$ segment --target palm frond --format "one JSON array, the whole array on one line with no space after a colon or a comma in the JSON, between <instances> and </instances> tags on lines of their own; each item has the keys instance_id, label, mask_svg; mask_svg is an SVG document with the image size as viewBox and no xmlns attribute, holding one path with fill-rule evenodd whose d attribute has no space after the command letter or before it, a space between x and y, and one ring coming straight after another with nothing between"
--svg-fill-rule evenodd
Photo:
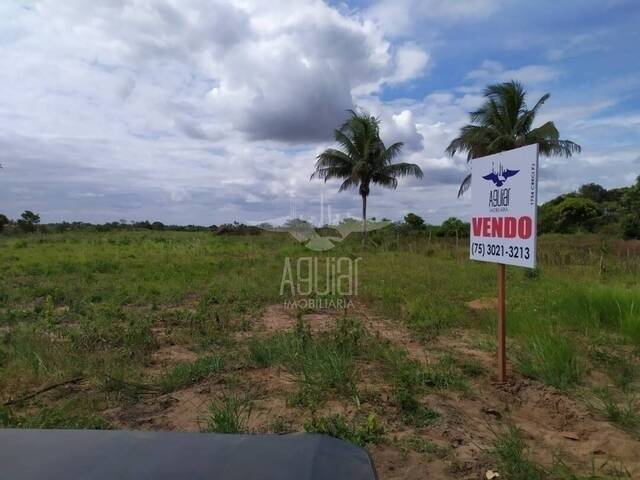
<instances>
[{"instance_id":1,"label":"palm frond","mask_svg":"<svg viewBox=\"0 0 640 480\"><path fill-rule=\"evenodd\" d=\"M340 186L338 191L341 192L349 189L358 187L360 183L359 179L358 179L354 177L348 177Z\"/></svg>"},{"instance_id":2,"label":"palm frond","mask_svg":"<svg viewBox=\"0 0 640 480\"><path fill-rule=\"evenodd\" d=\"M448 155L452 157L458 153L467 153L467 163L473 159L530 144L539 144L539 154L549 156L570 156L581 151L580 145L568 140L560 140L558 130L553 122L547 122L536 128L531 128L537 113L550 97L548 93L542 96L530 110L526 106L526 92L521 82L513 81L488 85L483 92L486 101L476 110L469 113L471 124L462 127L457 137L453 139L445 150ZM459 197L469 188L471 176L467 175L461 185L458 193Z\"/></svg>"},{"instance_id":3,"label":"palm frond","mask_svg":"<svg viewBox=\"0 0 640 480\"><path fill-rule=\"evenodd\" d=\"M472 175L470 172L463 180L459 188L458 194L458 198L459 198L469 189L471 185Z\"/></svg>"},{"instance_id":4,"label":"palm frond","mask_svg":"<svg viewBox=\"0 0 640 480\"><path fill-rule=\"evenodd\" d=\"M381 157L384 163L388 164L392 162L396 157L400 155L403 146L403 142L396 142L390 146L385 149L383 144L381 145L382 153Z\"/></svg>"},{"instance_id":5,"label":"palm frond","mask_svg":"<svg viewBox=\"0 0 640 480\"><path fill-rule=\"evenodd\" d=\"M418 165L410 163L406 163L398 163L385 166L380 173L383 175L387 175L395 177L414 176L419 179L423 178L423 173L421 169Z\"/></svg>"}]
</instances>

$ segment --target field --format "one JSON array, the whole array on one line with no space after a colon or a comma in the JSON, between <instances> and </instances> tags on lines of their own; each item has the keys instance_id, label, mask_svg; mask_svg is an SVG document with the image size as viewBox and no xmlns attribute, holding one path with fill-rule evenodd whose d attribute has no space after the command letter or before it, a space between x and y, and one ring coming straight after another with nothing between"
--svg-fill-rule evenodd
<instances>
[{"instance_id":1,"label":"field","mask_svg":"<svg viewBox=\"0 0 640 480\"><path fill-rule=\"evenodd\" d=\"M508 268L507 284L509 383L497 384L494 378L496 265L468 261L466 241L376 233L366 250L355 237L323 255L311 252L285 235L269 234L247 237L217 236L209 233L147 232L37 234L0 239L0 427L145 429L226 432L324 432L367 447L382 478L484 478L489 469L508 479L640 478L640 244L590 236L542 236L537 271ZM280 289L285 259L312 256L358 258L358 290L347 309L286 308Z\"/></svg>"}]
</instances>

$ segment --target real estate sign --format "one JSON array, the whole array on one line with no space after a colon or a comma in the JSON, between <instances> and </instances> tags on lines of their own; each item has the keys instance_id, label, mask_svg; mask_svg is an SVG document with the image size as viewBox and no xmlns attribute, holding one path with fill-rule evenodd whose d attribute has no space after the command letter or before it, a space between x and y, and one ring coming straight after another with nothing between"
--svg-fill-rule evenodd
<instances>
[{"instance_id":1,"label":"real estate sign","mask_svg":"<svg viewBox=\"0 0 640 480\"><path fill-rule=\"evenodd\" d=\"M534 268L536 264L536 229L538 162L538 144L527 146L472 160L472 195L470 249L470 259Z\"/></svg>"}]
</instances>

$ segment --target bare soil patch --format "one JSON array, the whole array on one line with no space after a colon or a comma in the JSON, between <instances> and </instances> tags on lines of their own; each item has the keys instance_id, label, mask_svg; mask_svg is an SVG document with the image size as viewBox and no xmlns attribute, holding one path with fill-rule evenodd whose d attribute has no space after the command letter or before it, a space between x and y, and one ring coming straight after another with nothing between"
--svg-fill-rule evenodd
<instances>
[{"instance_id":1,"label":"bare soil patch","mask_svg":"<svg viewBox=\"0 0 640 480\"><path fill-rule=\"evenodd\" d=\"M409 357L426 365L434 364L445 353L459 361L472 361L482 367L481 373L467 378L468 391L434 390L419 400L440 414L439 418L427 427L409 427L399 422L388 385L381 383L375 365L358 365L360 379L357 386L361 399L361 406L346 397L326 400L312 412L309 408L293 406L289 400L296 387L294 376L280 367L258 368L247 367L220 374L195 385L170 394L147 397L137 403L108 413L117 425L127 428L198 431L205 427L209 403L230 392L251 397L251 412L247 425L250 431L265 432L303 431L304 421L315 415L341 414L348 419L354 419L362 408L374 409L385 427L384 443L368 446L381 479L421 479L425 478L482 479L488 469L495 469L487 455L497 432L512 423L520 428L535 460L549 466L555 453L560 453L568 464L583 473L590 473L592 458L598 473L604 474L610 466L623 465L633 478L640 477L640 442L590 411L583 403L558 390L521 377L512 372L508 384L498 384L493 381L494 355L479 348L476 333L466 330L454 330L425 345L413 338L410 331L399 323L370 313L360 304L353 312L369 332L407 351ZM255 322L254 331L261 336L296 329L297 313L278 304L266 308L263 316ZM149 373L155 375L172 365L195 360L197 354L180 345L164 345L153 354ZM333 329L341 312L322 311L302 314L313 335ZM471 309L493 308L494 299L479 299Z\"/></svg>"},{"instance_id":2,"label":"bare soil patch","mask_svg":"<svg viewBox=\"0 0 640 480\"><path fill-rule=\"evenodd\" d=\"M298 313L295 309L287 308L284 305L276 304L267 307L260 321L258 322L257 329L270 333L289 331L295 329L298 319ZM322 312L302 313L301 316L306 326L309 327L312 333L323 332L331 329L335 326L338 313L331 311L324 311Z\"/></svg>"}]
</instances>

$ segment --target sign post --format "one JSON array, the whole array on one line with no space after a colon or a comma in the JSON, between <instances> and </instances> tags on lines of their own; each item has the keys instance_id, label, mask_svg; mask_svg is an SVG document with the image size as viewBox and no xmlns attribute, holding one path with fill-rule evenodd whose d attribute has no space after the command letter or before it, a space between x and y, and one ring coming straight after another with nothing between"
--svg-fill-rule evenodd
<instances>
[{"instance_id":1,"label":"sign post","mask_svg":"<svg viewBox=\"0 0 640 480\"><path fill-rule=\"evenodd\" d=\"M505 316L506 312L505 291L505 274L506 268L505 264L500 263L498 266L498 318L497 326L498 334L498 381L503 384L506 380L506 320Z\"/></svg>"},{"instance_id":2,"label":"sign post","mask_svg":"<svg viewBox=\"0 0 640 480\"><path fill-rule=\"evenodd\" d=\"M502 383L506 381L506 304L505 300L506 264L530 268L536 267L537 229L538 144L523 147L472 160L472 196L470 250L470 259L498 263L497 283L498 349L498 381Z\"/></svg>"}]
</instances>

